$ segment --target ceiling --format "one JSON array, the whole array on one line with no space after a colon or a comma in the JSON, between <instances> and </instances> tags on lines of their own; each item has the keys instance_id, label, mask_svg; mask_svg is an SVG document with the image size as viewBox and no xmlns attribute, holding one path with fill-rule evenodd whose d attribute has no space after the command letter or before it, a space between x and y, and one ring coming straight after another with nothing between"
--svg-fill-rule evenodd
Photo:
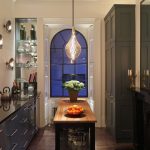
<instances>
[{"instance_id":1,"label":"ceiling","mask_svg":"<svg viewBox=\"0 0 150 150\"><path fill-rule=\"evenodd\" d=\"M29 1L32 2L30 1L37 2L70 2L73 0L11 0L14 2L23 2L27 1L25 2ZM74 1L81 2L96 2L109 3L113 3L111 2L115 3L116 0L76 0ZM127 0L126 1L132 2L131 1L131 0ZM120 2L125 0L120 0L119 0ZM133 1L134 1L136 0L132 0Z\"/></svg>"},{"instance_id":2,"label":"ceiling","mask_svg":"<svg viewBox=\"0 0 150 150\"><path fill-rule=\"evenodd\" d=\"M45 2L69 2L73 0L13 0L11 1L18 2L28 1L32 1ZM105 1L103 0L74 0L76 1L80 2L78 1L83 2L94 2Z\"/></svg>"},{"instance_id":3,"label":"ceiling","mask_svg":"<svg viewBox=\"0 0 150 150\"><path fill-rule=\"evenodd\" d=\"M69 1L73 1L71 0L31 0L34 1L41 1L45 2L43 1L48 2L55 1L62 2ZM104 1L112 1L110 0L74 0L77 1L87 1L96 2L101 1L99 2ZM32 1L30 0L12 0L15 1Z\"/></svg>"}]
</instances>

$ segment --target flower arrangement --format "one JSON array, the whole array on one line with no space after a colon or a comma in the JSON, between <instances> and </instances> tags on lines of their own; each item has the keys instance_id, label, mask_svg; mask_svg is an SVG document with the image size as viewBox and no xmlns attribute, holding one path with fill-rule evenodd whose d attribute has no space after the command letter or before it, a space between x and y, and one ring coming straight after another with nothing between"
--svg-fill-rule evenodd
<instances>
[{"instance_id":1,"label":"flower arrangement","mask_svg":"<svg viewBox=\"0 0 150 150\"><path fill-rule=\"evenodd\" d=\"M84 83L82 82L80 82L76 80L69 80L71 81L66 81L63 85L66 89L71 90L78 91L79 92L83 87L84 89Z\"/></svg>"}]
</instances>

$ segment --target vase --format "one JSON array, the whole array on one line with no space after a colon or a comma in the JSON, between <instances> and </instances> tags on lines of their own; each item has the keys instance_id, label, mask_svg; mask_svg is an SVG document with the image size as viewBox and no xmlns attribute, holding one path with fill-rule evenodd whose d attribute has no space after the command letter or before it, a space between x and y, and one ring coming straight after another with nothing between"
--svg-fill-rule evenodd
<instances>
[{"instance_id":1,"label":"vase","mask_svg":"<svg viewBox=\"0 0 150 150\"><path fill-rule=\"evenodd\" d=\"M78 95L78 91L72 90L67 91L69 92L70 103L71 102L76 102L77 100Z\"/></svg>"}]
</instances>

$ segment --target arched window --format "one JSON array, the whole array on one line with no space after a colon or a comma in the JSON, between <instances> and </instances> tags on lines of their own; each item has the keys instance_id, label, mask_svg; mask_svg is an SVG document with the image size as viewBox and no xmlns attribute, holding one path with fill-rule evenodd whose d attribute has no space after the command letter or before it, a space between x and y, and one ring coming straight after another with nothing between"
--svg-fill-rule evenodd
<instances>
[{"instance_id":1,"label":"arched window","mask_svg":"<svg viewBox=\"0 0 150 150\"><path fill-rule=\"evenodd\" d=\"M80 56L77 58L75 63L71 64L70 61L65 52L65 46L69 39L71 35L71 29L66 29L56 33L51 42L50 49L50 96L53 97L63 97L68 96L68 94L67 90L63 88L63 82L68 81L72 79L77 79L75 80L81 81L85 83L85 88L80 91L79 94L80 97L87 97L88 95L88 49L86 40L84 36L78 31L76 31L76 35L79 42L82 48Z\"/></svg>"}]
</instances>

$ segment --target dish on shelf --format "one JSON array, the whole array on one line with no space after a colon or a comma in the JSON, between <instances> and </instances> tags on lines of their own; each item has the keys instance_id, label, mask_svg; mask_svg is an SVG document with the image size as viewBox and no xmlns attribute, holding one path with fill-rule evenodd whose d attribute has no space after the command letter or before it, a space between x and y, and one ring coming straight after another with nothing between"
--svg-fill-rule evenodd
<instances>
[{"instance_id":1,"label":"dish on shelf","mask_svg":"<svg viewBox=\"0 0 150 150\"><path fill-rule=\"evenodd\" d=\"M69 115L76 116L82 114L84 112L84 108L82 106L78 105L73 105L69 106L66 110L66 114Z\"/></svg>"}]
</instances>

